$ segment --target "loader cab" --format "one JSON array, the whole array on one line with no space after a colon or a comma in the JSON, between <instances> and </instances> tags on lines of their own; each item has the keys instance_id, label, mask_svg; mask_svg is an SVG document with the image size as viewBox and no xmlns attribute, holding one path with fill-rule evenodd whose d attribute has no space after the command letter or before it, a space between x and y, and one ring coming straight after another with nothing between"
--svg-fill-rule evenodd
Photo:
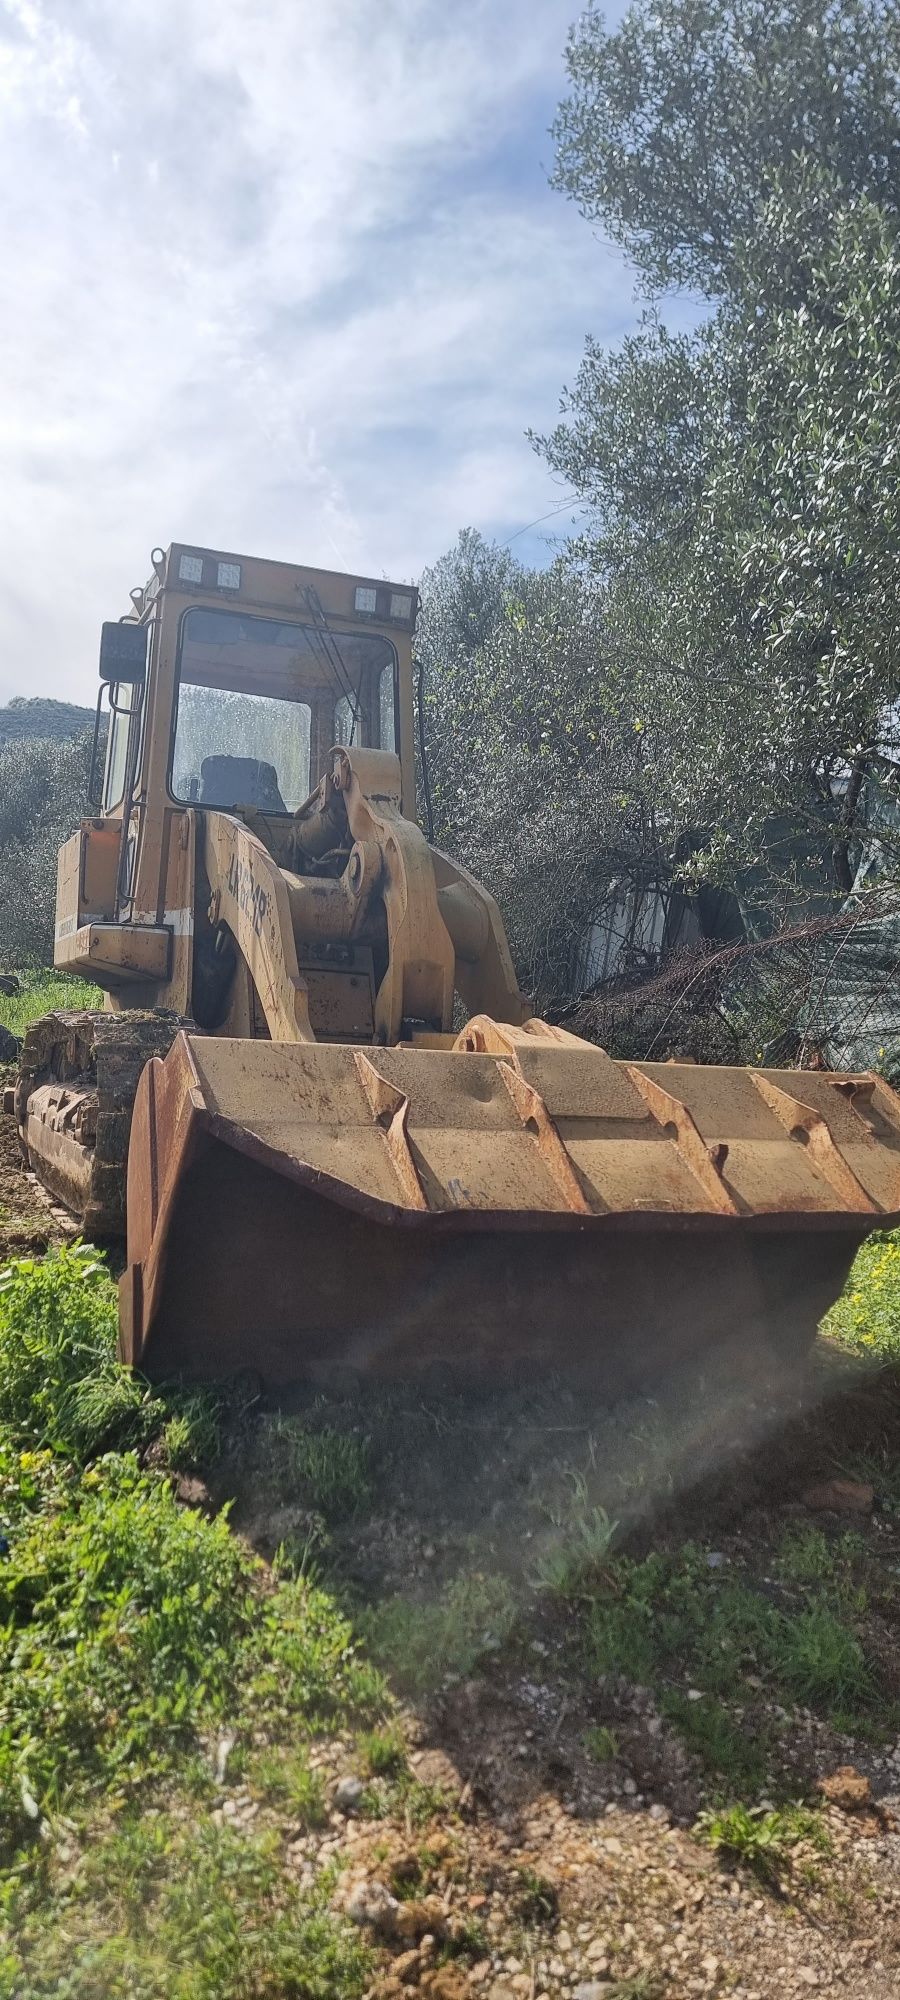
<instances>
[{"instance_id":1,"label":"loader cab","mask_svg":"<svg viewBox=\"0 0 900 2000\"><path fill-rule=\"evenodd\" d=\"M336 743L397 751L396 649L390 637L369 631L324 631L316 624L195 605L182 614L179 633L170 789L174 801L238 811L245 805L265 815L291 815L301 807L327 769L330 750Z\"/></svg>"},{"instance_id":2,"label":"loader cab","mask_svg":"<svg viewBox=\"0 0 900 2000\"><path fill-rule=\"evenodd\" d=\"M105 755L91 792L97 814L60 852L55 962L106 987L115 1008L124 984L127 1004L179 1004L178 993L189 990L196 816L209 810L265 816L277 837L323 777L333 745L391 749L400 757L402 811L416 816L411 651L418 597L413 587L175 543L152 553L150 578L131 592L131 608L120 622L104 625L101 647L101 697L109 709ZM98 705L95 765L101 740Z\"/></svg>"}]
</instances>

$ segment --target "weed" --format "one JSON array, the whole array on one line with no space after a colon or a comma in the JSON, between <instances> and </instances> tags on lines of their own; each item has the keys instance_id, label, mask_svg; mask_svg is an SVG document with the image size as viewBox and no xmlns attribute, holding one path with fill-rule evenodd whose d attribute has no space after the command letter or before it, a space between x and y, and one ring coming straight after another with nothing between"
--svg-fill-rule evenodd
<instances>
[{"instance_id":1,"label":"weed","mask_svg":"<svg viewBox=\"0 0 900 2000\"><path fill-rule=\"evenodd\" d=\"M519 1889L516 1899L516 1912L521 1922L528 1927L544 1927L554 1924L558 1918L559 1901L558 1892L552 1882L533 1870L527 1868L519 1871Z\"/></svg>"},{"instance_id":2,"label":"weed","mask_svg":"<svg viewBox=\"0 0 900 2000\"><path fill-rule=\"evenodd\" d=\"M823 1600L826 1594L857 1613L864 1611L866 1604L865 1593L854 1582L854 1567L865 1553L865 1544L858 1534L848 1531L831 1542L819 1528L805 1527L792 1530L783 1540L777 1555L775 1568L785 1582L803 1587L817 1586Z\"/></svg>"},{"instance_id":3,"label":"weed","mask_svg":"<svg viewBox=\"0 0 900 2000\"><path fill-rule=\"evenodd\" d=\"M108 1458L79 1475L27 1453L19 1457L0 1453L0 1480L5 1518L11 1520L10 1553L0 1572L0 1837L15 1838L71 1784L101 1774L108 1785L126 1790L149 1773L169 1767L207 1712L221 1702L229 1679L230 1656L249 1612L247 1585L253 1567L221 1516L212 1522L177 1506L167 1481L142 1473L133 1457Z\"/></svg>"},{"instance_id":4,"label":"weed","mask_svg":"<svg viewBox=\"0 0 900 2000\"><path fill-rule=\"evenodd\" d=\"M451 1935L442 1946L439 1955L439 1961L444 1962L451 1960L466 1960L474 1964L489 1956L491 1947L489 1934L483 1922L474 1916L457 1920Z\"/></svg>"},{"instance_id":5,"label":"weed","mask_svg":"<svg viewBox=\"0 0 900 2000\"><path fill-rule=\"evenodd\" d=\"M116 1361L117 1295L100 1256L85 1244L61 1247L42 1261L26 1258L16 1260L0 1272L0 1424L20 1444L52 1447L82 1462L109 1443L135 1443L149 1428L149 1400L139 1381Z\"/></svg>"},{"instance_id":6,"label":"weed","mask_svg":"<svg viewBox=\"0 0 900 2000\"><path fill-rule=\"evenodd\" d=\"M586 1636L587 1664L596 1673L618 1673L637 1684L646 1684L654 1678L658 1654L649 1607L638 1600L614 1602L595 1602L589 1609Z\"/></svg>"},{"instance_id":7,"label":"weed","mask_svg":"<svg viewBox=\"0 0 900 2000\"><path fill-rule=\"evenodd\" d=\"M691 1701L680 1691L668 1690L661 1697L661 1710L677 1727L688 1749L695 1754L709 1771L727 1780L730 1789L751 1789L759 1786L765 1778L767 1742L757 1731L750 1735L743 1724L733 1718L716 1698L706 1697L698 1701Z\"/></svg>"},{"instance_id":8,"label":"weed","mask_svg":"<svg viewBox=\"0 0 900 2000\"><path fill-rule=\"evenodd\" d=\"M405 1689L419 1694L450 1674L466 1675L486 1652L496 1651L507 1639L515 1622L516 1608L512 1589L505 1578L476 1572L459 1574L451 1583L442 1601L425 1604L395 1595L366 1610L359 1623L373 1653Z\"/></svg>"},{"instance_id":9,"label":"weed","mask_svg":"<svg viewBox=\"0 0 900 2000\"><path fill-rule=\"evenodd\" d=\"M328 1816L323 1781L320 1774L312 1769L303 1753L282 1747L260 1751L249 1764L247 1782L252 1793L265 1799L289 1813L298 1823L311 1828L323 1824Z\"/></svg>"},{"instance_id":10,"label":"weed","mask_svg":"<svg viewBox=\"0 0 900 2000\"><path fill-rule=\"evenodd\" d=\"M849 1567L856 1546L845 1540L823 1554L814 1530L812 1536L792 1537L781 1552L788 1570L818 1573L819 1591L798 1609L784 1610L737 1577L724 1581L708 1572L701 1552L687 1545L677 1556L656 1553L639 1562L620 1557L609 1566L603 1585L589 1607L583 1628L586 1659L594 1671L619 1673L632 1680L664 1689L668 1713L707 1765L750 1783L762 1775L749 1740L716 1703L691 1703L671 1685L685 1677L706 1697L739 1695L745 1675L764 1678L786 1699L863 1715L878 1690L852 1622L866 1600L854 1587ZM837 1595L836 1608L823 1595L828 1581ZM820 1576L827 1559L834 1565L831 1579Z\"/></svg>"},{"instance_id":11,"label":"weed","mask_svg":"<svg viewBox=\"0 0 900 2000\"><path fill-rule=\"evenodd\" d=\"M607 1558L619 1524L610 1519L604 1507L591 1506L566 1523L564 1538L557 1546L546 1549L535 1564L532 1576L533 1587L568 1601L588 1594Z\"/></svg>"},{"instance_id":12,"label":"weed","mask_svg":"<svg viewBox=\"0 0 900 2000\"><path fill-rule=\"evenodd\" d=\"M423 1894L427 1883L428 1865L425 1852L408 1851L394 1860L388 1871L388 1879L391 1892L400 1900L412 1900Z\"/></svg>"},{"instance_id":13,"label":"weed","mask_svg":"<svg viewBox=\"0 0 900 2000\"><path fill-rule=\"evenodd\" d=\"M396 1776L407 1768L407 1750L402 1731L397 1724L390 1724L362 1735L357 1740L357 1745L364 1768L372 1776Z\"/></svg>"},{"instance_id":14,"label":"weed","mask_svg":"<svg viewBox=\"0 0 900 2000\"><path fill-rule=\"evenodd\" d=\"M328 1913L328 1878L313 1892L303 1892L281 1868L278 1840L205 1824L194 1830L175 1817L145 1815L126 1819L112 1836L87 1843L75 1882L52 1899L20 1885L14 1899L5 1954L0 1960L0 2000L159 2000L245 2000L248 1994L272 1996L272 2000L357 2000L371 1977L370 1957L358 1937Z\"/></svg>"},{"instance_id":15,"label":"weed","mask_svg":"<svg viewBox=\"0 0 900 2000\"><path fill-rule=\"evenodd\" d=\"M436 1818L446 1814L454 1806L454 1801L447 1789L439 1785L425 1783L405 1769L394 1778L378 1777L367 1787L360 1809L363 1816L373 1820L379 1820L395 1814L403 1818L410 1833L414 1828L428 1825Z\"/></svg>"},{"instance_id":16,"label":"weed","mask_svg":"<svg viewBox=\"0 0 900 2000\"><path fill-rule=\"evenodd\" d=\"M615 1761L619 1755L620 1746L618 1737L615 1731L607 1726L599 1725L587 1731L584 1738L585 1747L593 1760L601 1764Z\"/></svg>"},{"instance_id":17,"label":"weed","mask_svg":"<svg viewBox=\"0 0 900 2000\"><path fill-rule=\"evenodd\" d=\"M407 1773L401 1773L394 1786L395 1799L401 1807L407 1825L413 1827L426 1826L437 1817L446 1814L452 1807L453 1801L447 1789L439 1784L427 1783Z\"/></svg>"},{"instance_id":18,"label":"weed","mask_svg":"<svg viewBox=\"0 0 900 2000\"><path fill-rule=\"evenodd\" d=\"M294 1418L279 1418L270 1427L267 1440L271 1453L271 1474L282 1494L301 1495L329 1524L348 1518L364 1506L370 1496L370 1448L368 1440L354 1434L327 1427L315 1428Z\"/></svg>"},{"instance_id":19,"label":"weed","mask_svg":"<svg viewBox=\"0 0 900 2000\"><path fill-rule=\"evenodd\" d=\"M245 1699L251 1712L262 1708L270 1719L311 1730L335 1721L376 1722L385 1712L389 1701L381 1674L357 1653L350 1624L338 1611L331 1596L304 1578L288 1578L263 1597L236 1668L245 1681Z\"/></svg>"},{"instance_id":20,"label":"weed","mask_svg":"<svg viewBox=\"0 0 900 2000\"><path fill-rule=\"evenodd\" d=\"M302 1580L282 1580L267 1589L264 1571L232 1535L224 1515L211 1520L177 1504L168 1479L140 1469L133 1455L103 1457L85 1471L66 1466L50 1453L20 1452L0 1445L0 1508L10 1552L0 1566L0 1844L19 1841L65 1794L99 1781L123 1799L146 1779L175 1769L218 1718L263 1720L270 1731L376 1720L387 1704L381 1677L355 1651L350 1627L327 1595Z\"/></svg>"},{"instance_id":21,"label":"weed","mask_svg":"<svg viewBox=\"0 0 900 2000\"><path fill-rule=\"evenodd\" d=\"M166 1391L165 1402L170 1412L162 1431L163 1460L175 1472L189 1471L195 1468L211 1466L219 1456L222 1439L222 1404L213 1392L202 1390L186 1391L176 1387Z\"/></svg>"},{"instance_id":22,"label":"weed","mask_svg":"<svg viewBox=\"0 0 900 2000\"><path fill-rule=\"evenodd\" d=\"M273 1560L273 1570L276 1575L302 1579L315 1586L323 1585L327 1557L330 1549L330 1536L322 1516L311 1512L297 1530L288 1534L277 1547Z\"/></svg>"},{"instance_id":23,"label":"weed","mask_svg":"<svg viewBox=\"0 0 900 2000\"><path fill-rule=\"evenodd\" d=\"M725 1810L702 1815L697 1827L700 1837L724 1859L732 1863L745 1866L762 1879L774 1882L782 1871L792 1850L802 1841L814 1844L823 1854L831 1849L828 1834L817 1815L800 1806L791 1806L777 1812L735 1804Z\"/></svg>"},{"instance_id":24,"label":"weed","mask_svg":"<svg viewBox=\"0 0 900 2000\"><path fill-rule=\"evenodd\" d=\"M819 1528L808 1526L792 1530L782 1541L776 1563L779 1574L788 1581L799 1583L821 1582L832 1579L834 1573L835 1561L830 1542Z\"/></svg>"},{"instance_id":25,"label":"weed","mask_svg":"<svg viewBox=\"0 0 900 2000\"><path fill-rule=\"evenodd\" d=\"M871 1673L867 1665L861 1644L852 1629L823 1602L779 1620L773 1634L772 1665L783 1685L796 1700L816 1706L838 1707L851 1711L867 1706L875 1691Z\"/></svg>"}]
</instances>

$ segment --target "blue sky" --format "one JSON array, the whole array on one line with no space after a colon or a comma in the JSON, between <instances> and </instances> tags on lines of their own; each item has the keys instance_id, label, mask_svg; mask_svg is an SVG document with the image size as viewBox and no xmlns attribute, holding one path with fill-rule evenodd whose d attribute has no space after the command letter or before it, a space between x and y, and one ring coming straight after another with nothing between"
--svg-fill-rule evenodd
<instances>
[{"instance_id":1,"label":"blue sky","mask_svg":"<svg viewBox=\"0 0 900 2000\"><path fill-rule=\"evenodd\" d=\"M542 561L548 536L569 525L566 511L525 536L516 532L566 499L523 435L551 423L588 331L614 341L636 318L630 274L545 178L553 157L548 127L565 84L562 56L573 0L266 0L0 0L0 264L7 281L0 336L2 422L0 701L20 692L94 700L99 622L126 609L129 586L146 578L150 546L173 539L411 579L469 523Z\"/></svg>"}]
</instances>

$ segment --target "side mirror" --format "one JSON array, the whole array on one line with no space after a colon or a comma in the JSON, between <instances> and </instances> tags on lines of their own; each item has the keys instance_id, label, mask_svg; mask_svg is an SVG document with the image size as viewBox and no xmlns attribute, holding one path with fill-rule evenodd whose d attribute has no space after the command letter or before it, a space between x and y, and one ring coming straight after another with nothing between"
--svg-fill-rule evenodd
<instances>
[{"instance_id":1,"label":"side mirror","mask_svg":"<svg viewBox=\"0 0 900 2000\"><path fill-rule=\"evenodd\" d=\"M102 624L99 665L100 679L104 682L136 685L144 682L146 671L147 627L130 622L107 621Z\"/></svg>"}]
</instances>

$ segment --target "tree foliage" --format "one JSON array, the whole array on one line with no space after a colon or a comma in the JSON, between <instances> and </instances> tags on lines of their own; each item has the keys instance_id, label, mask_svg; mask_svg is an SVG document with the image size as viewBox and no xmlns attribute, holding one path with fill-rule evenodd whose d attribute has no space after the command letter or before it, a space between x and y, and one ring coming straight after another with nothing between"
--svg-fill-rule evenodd
<instances>
[{"instance_id":1,"label":"tree foliage","mask_svg":"<svg viewBox=\"0 0 900 2000\"><path fill-rule=\"evenodd\" d=\"M558 116L556 182L626 253L651 301L636 331L613 350L590 341L556 428L536 445L591 511L581 537L539 578L469 534L427 577L421 647L428 666L427 715L440 837L499 892L525 979L541 993L570 991L578 939L632 887L677 879L700 893L705 882L735 890L754 929L833 908L850 889L878 790L881 842L890 850L899 815L894 754L900 663L898 643L900 359L900 18L886 1L638 0L612 32L590 6L567 49L571 91ZM693 327L674 331L663 294L687 286L699 294Z\"/></svg>"},{"instance_id":2,"label":"tree foliage","mask_svg":"<svg viewBox=\"0 0 900 2000\"><path fill-rule=\"evenodd\" d=\"M79 705L50 698L16 696L0 709L0 742L24 738L59 739L71 739L92 730L94 717L91 709Z\"/></svg>"},{"instance_id":3,"label":"tree foliage","mask_svg":"<svg viewBox=\"0 0 900 2000\"><path fill-rule=\"evenodd\" d=\"M895 220L866 199L841 204L828 180L814 172L798 192L772 195L742 261L742 291L693 335L672 336L652 314L617 354L589 347L562 423L542 447L551 463L593 502L594 518L579 555L604 588L604 644L630 690L675 843L696 829L695 866L731 881L764 864L768 897L778 876L788 901L848 889L866 801L863 782L894 744L893 704L900 684L898 628L900 465L900 248ZM794 249L805 245L805 269Z\"/></svg>"},{"instance_id":4,"label":"tree foliage","mask_svg":"<svg viewBox=\"0 0 900 2000\"><path fill-rule=\"evenodd\" d=\"M417 645L425 673L425 718L437 844L445 846L490 887L501 903L523 984L536 999L568 988L574 957L615 876L628 869L640 844L639 744L620 712L604 665L597 594L565 561L534 573L469 529L423 579L423 605Z\"/></svg>"},{"instance_id":5,"label":"tree foliage","mask_svg":"<svg viewBox=\"0 0 900 2000\"><path fill-rule=\"evenodd\" d=\"M729 293L773 179L789 184L801 156L814 158L846 196L867 195L894 214L900 206L900 154L897 117L900 94L900 15L888 0L765 0L636 0L616 30L607 32L601 10L590 5L573 31L566 54L572 92L558 113L555 184L577 202L585 216L622 245L650 291L685 285L713 297Z\"/></svg>"},{"instance_id":6,"label":"tree foliage","mask_svg":"<svg viewBox=\"0 0 900 2000\"><path fill-rule=\"evenodd\" d=\"M590 342L558 428L538 446L594 511L576 555L602 593L604 648L633 700L673 852L691 851L690 872L733 883L772 913L813 906L850 888L876 772L889 778L898 682L897 589L900 109L898 17L876 0L839 8L800 0L769 10L751 0L667 0L659 7L640 0L611 35L594 9L584 16L568 50L573 93L559 114L557 182L628 249L647 288L689 282L705 292L713 307L689 334L669 331L658 304L616 352Z\"/></svg>"},{"instance_id":7,"label":"tree foliage","mask_svg":"<svg viewBox=\"0 0 900 2000\"><path fill-rule=\"evenodd\" d=\"M90 737L84 736L71 740L23 739L0 745L0 965L15 966L52 963L57 859L58 848L89 810L86 798L90 757Z\"/></svg>"}]
</instances>

